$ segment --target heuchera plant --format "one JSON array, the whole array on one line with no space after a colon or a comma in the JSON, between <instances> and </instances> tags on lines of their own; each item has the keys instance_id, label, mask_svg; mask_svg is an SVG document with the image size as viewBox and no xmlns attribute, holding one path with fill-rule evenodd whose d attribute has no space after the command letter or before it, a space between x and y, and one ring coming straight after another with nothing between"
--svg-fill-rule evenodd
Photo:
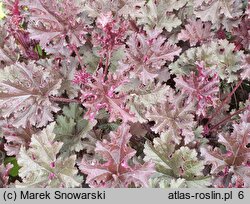
<instances>
[{"instance_id":1,"label":"heuchera plant","mask_svg":"<svg viewBox=\"0 0 250 204\"><path fill-rule=\"evenodd\" d=\"M248 0L125 0L0 0L0 187L41 187L142 188L146 187L165 188L250 187L250 4Z\"/></svg>"}]
</instances>

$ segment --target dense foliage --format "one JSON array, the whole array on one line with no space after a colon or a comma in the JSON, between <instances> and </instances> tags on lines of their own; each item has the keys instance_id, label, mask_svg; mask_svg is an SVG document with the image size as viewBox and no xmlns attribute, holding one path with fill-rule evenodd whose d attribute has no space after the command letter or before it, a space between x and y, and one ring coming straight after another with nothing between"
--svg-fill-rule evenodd
<instances>
[{"instance_id":1,"label":"dense foliage","mask_svg":"<svg viewBox=\"0 0 250 204\"><path fill-rule=\"evenodd\" d=\"M117 0L3 0L0 4L0 172L0 187L111 187L128 188L141 187L170 188L193 187L197 188L216 187L250 187L250 2L245 0Z\"/></svg>"}]
</instances>

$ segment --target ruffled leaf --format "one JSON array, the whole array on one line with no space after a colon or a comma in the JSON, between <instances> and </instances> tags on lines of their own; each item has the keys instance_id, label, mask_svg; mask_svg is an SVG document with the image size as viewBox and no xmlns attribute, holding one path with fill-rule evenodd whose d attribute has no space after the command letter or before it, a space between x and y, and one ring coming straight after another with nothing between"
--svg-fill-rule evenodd
<instances>
[{"instance_id":1,"label":"ruffled leaf","mask_svg":"<svg viewBox=\"0 0 250 204\"><path fill-rule=\"evenodd\" d=\"M148 142L145 145L144 153L146 155L144 159L145 161L152 160L156 165L156 169L158 173L152 177L150 182L152 187L162 188L191 187L207 187L210 183L209 178L204 176L202 172L204 168L204 163L198 159L196 151L189 148L185 146L180 147L180 149L176 149L176 145L172 135L170 131L162 134L160 138L154 138L153 145Z\"/></svg>"},{"instance_id":2,"label":"ruffled leaf","mask_svg":"<svg viewBox=\"0 0 250 204\"><path fill-rule=\"evenodd\" d=\"M189 42L191 46L195 46L198 43L203 43L208 41L211 40L212 36L211 29L211 24L207 22L203 24L201 20L192 20L187 24L185 25L185 29L182 29L178 36L178 39L181 40L185 41L189 41Z\"/></svg>"},{"instance_id":3,"label":"ruffled leaf","mask_svg":"<svg viewBox=\"0 0 250 204\"><path fill-rule=\"evenodd\" d=\"M1 29L0 38L0 68L3 68L4 66L13 64L17 61L18 57L18 54L17 54L19 50L16 44L15 45L15 41L14 37L10 36L6 29L7 26L1 26L0 24L0 31Z\"/></svg>"},{"instance_id":4,"label":"ruffled leaf","mask_svg":"<svg viewBox=\"0 0 250 204\"><path fill-rule=\"evenodd\" d=\"M249 172L250 168L248 164L250 154L250 150L247 146L250 141L250 130L249 111L245 111L241 116L241 120L240 123L234 125L234 130L232 134L226 133L219 134L219 142L225 147L220 149L218 148L214 148L210 147L206 148L202 148L201 151L202 157L203 155L207 164L212 164L211 172L215 177L219 177L219 173L223 173L222 175L228 179L231 179L223 186L227 187L231 183L233 183L232 179L232 175L238 176L242 179L244 183L244 187L249 187L249 181L250 177Z\"/></svg>"},{"instance_id":5,"label":"ruffled leaf","mask_svg":"<svg viewBox=\"0 0 250 204\"><path fill-rule=\"evenodd\" d=\"M144 5L146 6L141 7L140 12L135 16L138 18L137 22L139 25L143 25L145 30L152 30L154 29L161 30L164 28L169 32L170 32L175 28L181 25L181 21L176 15L173 11L174 9L179 8L180 8L185 5L186 1L178 1L173 3L173 1L171 2L163 0L158 1L150 0Z\"/></svg>"},{"instance_id":6,"label":"ruffled leaf","mask_svg":"<svg viewBox=\"0 0 250 204\"><path fill-rule=\"evenodd\" d=\"M128 48L126 51L127 55L127 59L125 61L125 66L120 69L127 71L132 78L139 78L145 85L148 81L151 82L162 72L160 72L164 65L168 62L172 62L174 59L174 57L179 55L181 51L181 48L175 45L172 45L166 42L166 38L161 35L159 31L153 31L155 32L150 32L146 35L142 34L133 34L127 42Z\"/></svg>"},{"instance_id":7,"label":"ruffled leaf","mask_svg":"<svg viewBox=\"0 0 250 204\"><path fill-rule=\"evenodd\" d=\"M48 122L53 120L53 112L56 112L60 110L57 104L50 101L49 96L56 95L58 94L58 89L60 88L61 80L50 68L46 68L39 66L34 63L30 62L29 64L20 63L7 67L0 73L7 76L4 79L0 81L0 98L1 116L10 119L14 127L26 127L28 123L37 127L45 126Z\"/></svg>"},{"instance_id":8,"label":"ruffled leaf","mask_svg":"<svg viewBox=\"0 0 250 204\"><path fill-rule=\"evenodd\" d=\"M225 80L229 83L236 81L238 78L238 74L241 69L240 65L241 63L241 59L244 55L243 51L239 51L235 52L236 47L234 44L230 43L226 40L215 40L210 43L204 44L200 47L191 48L186 51L180 56L178 60L173 63L169 66L172 74L183 75L188 75L192 71L196 71L196 61L204 61L205 66L215 70L218 74L221 79Z\"/></svg>"},{"instance_id":9,"label":"ruffled leaf","mask_svg":"<svg viewBox=\"0 0 250 204\"><path fill-rule=\"evenodd\" d=\"M28 30L30 33L30 37L33 39L39 40L42 47L44 49L49 53L55 53L59 52L63 53L62 51L66 44L67 44L66 37L68 37L70 42L69 43L74 45L79 46L85 43L85 36L87 32L87 28L85 24L83 19L79 19L78 16L81 12L75 0L74 1L64 0L60 1L38 0L26 0L21 4L27 7L29 16L28 15L29 25Z\"/></svg>"},{"instance_id":10,"label":"ruffled leaf","mask_svg":"<svg viewBox=\"0 0 250 204\"><path fill-rule=\"evenodd\" d=\"M186 98L181 94L175 95L173 90L169 90L169 92L166 101L163 103L158 103L157 105L150 108L149 109L145 117L150 121L154 121L155 125L151 129L156 133L161 133L167 131L171 132L176 143L180 143L183 136L186 145L194 139L194 134L193 130L197 124L194 120L194 104L190 102L191 103L186 103Z\"/></svg>"},{"instance_id":11,"label":"ruffled leaf","mask_svg":"<svg viewBox=\"0 0 250 204\"><path fill-rule=\"evenodd\" d=\"M154 166L151 162L147 162L143 164L136 163L131 161L131 159L135 154L137 152L130 147L129 148L128 143L132 135L129 132L129 126L124 124L118 128L117 132L110 132L110 141L105 140L102 142L97 142L95 152L100 155L101 161L96 161L98 160L86 161L84 158L79 165L80 170L87 175L86 182L92 187L129 187L129 185L133 185L137 186L146 187L148 186L148 180L154 171Z\"/></svg>"},{"instance_id":12,"label":"ruffled leaf","mask_svg":"<svg viewBox=\"0 0 250 204\"><path fill-rule=\"evenodd\" d=\"M110 116L109 121L111 122L121 118L125 123L129 121L136 122L135 117L130 113L128 109L125 105L126 99L126 94L121 92L117 92L116 89L117 89L124 84L127 83L127 79L120 75L109 74L107 80L103 82L103 74L101 69L96 74L91 77L91 80L83 85L81 93L82 93L81 99L82 101L82 105L88 109L87 113L84 115L88 119L93 120L97 114L101 109L107 110Z\"/></svg>"},{"instance_id":13,"label":"ruffled leaf","mask_svg":"<svg viewBox=\"0 0 250 204\"><path fill-rule=\"evenodd\" d=\"M239 18L243 12L242 7L242 1L240 0L226 0L228 1L220 0L209 0L211 1L205 0L195 0L194 3L195 15L203 21L211 21L214 28L219 28L222 24L227 30L231 30L233 26L237 25L238 21L239 23Z\"/></svg>"},{"instance_id":14,"label":"ruffled leaf","mask_svg":"<svg viewBox=\"0 0 250 204\"><path fill-rule=\"evenodd\" d=\"M18 128L13 127L12 125L5 122L2 126L2 134L6 141L4 145L4 148L7 153L8 157L9 156L17 155L19 153L20 149L21 146L28 147L29 143L30 143L31 137L37 130L31 126L30 125L25 128L20 127Z\"/></svg>"},{"instance_id":15,"label":"ruffled leaf","mask_svg":"<svg viewBox=\"0 0 250 204\"><path fill-rule=\"evenodd\" d=\"M62 78L62 82L61 87L59 90L59 93L62 94L66 93L69 98L72 99L78 96L78 92L80 91L80 87L75 83L73 83L74 78L76 73L77 73L76 71L79 63L78 62L75 58L71 57L67 60L63 60L61 63L62 65L60 68L60 73Z\"/></svg>"},{"instance_id":16,"label":"ruffled leaf","mask_svg":"<svg viewBox=\"0 0 250 204\"><path fill-rule=\"evenodd\" d=\"M32 188L41 187L50 187L54 188L65 187L67 188L72 187L76 187L80 186L80 179L77 175L77 170L75 167L76 155L73 155L67 158L58 157L58 154L64 143L60 142L54 141L56 135L53 132L55 124L56 123L52 123L40 132L33 135L31 139L30 148L26 151L25 147L21 147L20 152L17 159L18 163L21 167L19 171L19 175L22 179L22 182L16 182L16 187L20 188L29 187L34 187Z\"/></svg>"},{"instance_id":17,"label":"ruffled leaf","mask_svg":"<svg viewBox=\"0 0 250 204\"><path fill-rule=\"evenodd\" d=\"M95 142L98 140L90 135L90 132L95 124L96 124L96 121L91 122L87 120L83 119L83 109L79 107L80 106L74 103L70 103L69 106L64 106L63 111L63 115L58 116L56 121L57 121L54 131L56 135L56 139L64 143L60 151L65 156L71 155L72 153L81 151L81 150L85 149L88 153L93 153L95 148Z\"/></svg>"},{"instance_id":18,"label":"ruffled leaf","mask_svg":"<svg viewBox=\"0 0 250 204\"><path fill-rule=\"evenodd\" d=\"M214 74L214 70L205 67L203 63L197 63L197 73L191 72L189 76L184 76L175 78L176 86L180 91L181 89L182 94L188 96L188 101L197 102L197 115L201 115L206 116L207 108L210 107L216 107L219 100L218 96L219 92L219 80L218 75Z\"/></svg>"}]
</instances>

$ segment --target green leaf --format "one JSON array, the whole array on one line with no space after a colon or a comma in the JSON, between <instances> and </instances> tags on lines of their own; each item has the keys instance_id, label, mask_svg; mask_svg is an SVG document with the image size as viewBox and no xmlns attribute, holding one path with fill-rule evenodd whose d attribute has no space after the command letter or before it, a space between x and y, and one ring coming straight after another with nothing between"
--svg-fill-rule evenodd
<instances>
[{"instance_id":1,"label":"green leaf","mask_svg":"<svg viewBox=\"0 0 250 204\"><path fill-rule=\"evenodd\" d=\"M161 0L156 2L153 0L148 0L144 7L141 7L140 12L135 16L139 19L137 21L139 25L143 25L145 30L157 29L161 30L164 28L169 32L170 32L175 28L181 25L181 21L178 17L173 11L179 9L184 6L187 2L187 0L184 0L176 2L175 0L167 0L169 1Z\"/></svg>"},{"instance_id":2,"label":"green leaf","mask_svg":"<svg viewBox=\"0 0 250 204\"><path fill-rule=\"evenodd\" d=\"M43 55L43 51L40 45L38 43L35 48L35 49L41 58Z\"/></svg>"},{"instance_id":3,"label":"green leaf","mask_svg":"<svg viewBox=\"0 0 250 204\"><path fill-rule=\"evenodd\" d=\"M150 83L146 86L138 88L140 84L138 80L134 79L129 83L121 88L122 91L131 92L130 94L130 98L128 104L130 108L131 112L133 112L140 123L143 123L147 121L147 117L145 117L146 111L147 109L156 105L157 103L164 102L166 96L169 91L169 87L160 83L159 83L155 85L154 83ZM130 88L131 90L128 89Z\"/></svg>"},{"instance_id":4,"label":"green leaf","mask_svg":"<svg viewBox=\"0 0 250 204\"><path fill-rule=\"evenodd\" d=\"M77 175L78 171L75 166L76 160L76 155L72 155L66 158L58 155L63 143L55 141L56 136L53 132L55 124L55 122L53 122L37 134L33 134L31 140L30 147L27 151L22 145L17 161L21 167L19 171L19 175L22 179L22 182L16 181L16 187L32 187L36 188L38 187L42 188L47 187L55 188L64 187L68 188L73 187L79 187L83 179Z\"/></svg>"},{"instance_id":5,"label":"green leaf","mask_svg":"<svg viewBox=\"0 0 250 204\"><path fill-rule=\"evenodd\" d=\"M210 185L211 177L205 177L202 172L204 168L204 162L198 159L196 150L190 148L186 146L182 146L178 149L172 138L171 131L163 134L162 133L160 138L154 138L153 145L148 142L146 142L144 151L145 155L144 161L151 161L155 163L157 172L159 172L151 178L150 183L151 187L159 188L163 188L198 187L205 187Z\"/></svg>"},{"instance_id":6,"label":"green leaf","mask_svg":"<svg viewBox=\"0 0 250 204\"><path fill-rule=\"evenodd\" d=\"M6 159L5 157L4 164L7 165L9 163L11 163L13 166L10 171L9 174L9 175L13 177L17 177L18 176L18 172L20 168L20 166L19 166L15 157L7 157Z\"/></svg>"},{"instance_id":7,"label":"green leaf","mask_svg":"<svg viewBox=\"0 0 250 204\"><path fill-rule=\"evenodd\" d=\"M3 4L4 3L0 2L0 20L2 20L6 15L4 11Z\"/></svg>"},{"instance_id":8,"label":"green leaf","mask_svg":"<svg viewBox=\"0 0 250 204\"><path fill-rule=\"evenodd\" d=\"M79 53L81 55L83 55L84 62L85 66L86 64L87 72L93 74L96 70L98 67L98 65L100 61L100 57L99 57L97 52L98 52L96 47L92 48L89 46L85 45L80 48Z\"/></svg>"},{"instance_id":9,"label":"green leaf","mask_svg":"<svg viewBox=\"0 0 250 204\"><path fill-rule=\"evenodd\" d=\"M112 54L110 61L111 61L110 64L110 66L109 71L113 73L115 73L115 72L117 69L119 65L118 63L125 55L125 51L124 53L125 48L123 47L119 49L114 51Z\"/></svg>"},{"instance_id":10,"label":"green leaf","mask_svg":"<svg viewBox=\"0 0 250 204\"><path fill-rule=\"evenodd\" d=\"M62 60L61 59L61 63L60 74L62 78L62 82L61 87L59 91L61 95L66 94L71 99L77 97L80 90L80 86L76 84L72 83L72 82L74 79L77 72L77 68L79 64L78 60L74 57L69 57L69 58Z\"/></svg>"},{"instance_id":11,"label":"green leaf","mask_svg":"<svg viewBox=\"0 0 250 204\"><path fill-rule=\"evenodd\" d=\"M241 63L241 59L244 55L243 51L239 51L235 52L235 45L227 40L225 39L223 40L215 40L209 43L203 45L199 47L191 48L182 53L182 55L174 62L169 65L172 74L175 74L181 76L185 75L189 75L191 71L197 72L196 63L198 61L204 61L206 67L208 67L216 72L222 80L226 80L227 84L238 80L238 72L242 69L240 65Z\"/></svg>"},{"instance_id":12,"label":"green leaf","mask_svg":"<svg viewBox=\"0 0 250 204\"><path fill-rule=\"evenodd\" d=\"M175 175L181 175L186 178L188 179L192 179L196 176L200 176L202 175L202 171L204 168L204 163L197 158L197 154L196 150L192 149L192 150L187 147L183 146L180 149L176 150L171 159L171 164L172 170L173 170ZM184 172L181 172L180 174L180 170Z\"/></svg>"},{"instance_id":13,"label":"green leaf","mask_svg":"<svg viewBox=\"0 0 250 204\"><path fill-rule=\"evenodd\" d=\"M74 103L70 103L69 106L64 106L63 111L63 115L58 116L56 122L56 124L54 132L56 135L56 140L62 141L63 145L61 149L61 153L65 156L71 155L72 153L82 151L80 150L86 149L87 152L91 152L94 151L96 139L90 133L90 132L96 123L96 121L91 122L83 118L83 110L78 104Z\"/></svg>"}]
</instances>

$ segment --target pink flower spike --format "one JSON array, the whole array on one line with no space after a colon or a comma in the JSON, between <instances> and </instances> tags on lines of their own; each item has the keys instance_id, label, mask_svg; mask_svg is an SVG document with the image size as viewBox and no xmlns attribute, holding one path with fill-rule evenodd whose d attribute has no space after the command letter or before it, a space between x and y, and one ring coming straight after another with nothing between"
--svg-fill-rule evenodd
<instances>
[{"instance_id":1,"label":"pink flower spike","mask_svg":"<svg viewBox=\"0 0 250 204\"><path fill-rule=\"evenodd\" d=\"M90 80L91 76L91 75L83 70L78 72L77 72L74 77L73 82L75 84L81 85L85 84Z\"/></svg>"},{"instance_id":2,"label":"pink flower spike","mask_svg":"<svg viewBox=\"0 0 250 204\"><path fill-rule=\"evenodd\" d=\"M51 168L55 168L55 162L51 162L50 165Z\"/></svg>"},{"instance_id":3,"label":"pink flower spike","mask_svg":"<svg viewBox=\"0 0 250 204\"><path fill-rule=\"evenodd\" d=\"M49 175L49 179L52 180L56 178L56 175L54 173L50 173Z\"/></svg>"}]
</instances>

